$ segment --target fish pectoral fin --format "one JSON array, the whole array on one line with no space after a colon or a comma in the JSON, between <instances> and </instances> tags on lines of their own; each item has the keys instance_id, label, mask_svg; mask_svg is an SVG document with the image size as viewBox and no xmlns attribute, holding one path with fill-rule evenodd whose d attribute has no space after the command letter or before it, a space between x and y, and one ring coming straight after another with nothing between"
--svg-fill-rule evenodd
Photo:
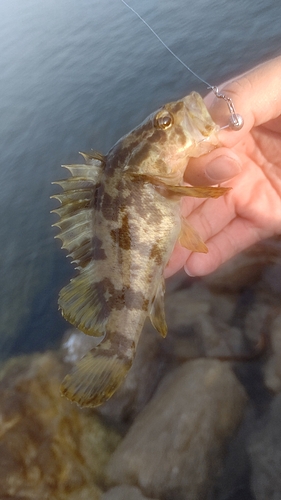
<instances>
[{"instance_id":1,"label":"fish pectoral fin","mask_svg":"<svg viewBox=\"0 0 281 500\"><path fill-rule=\"evenodd\" d=\"M184 218L181 218L181 231L179 237L179 241L180 245L192 251L204 253L208 253L208 249L200 236L194 228L190 225L188 223Z\"/></svg>"},{"instance_id":2,"label":"fish pectoral fin","mask_svg":"<svg viewBox=\"0 0 281 500\"><path fill-rule=\"evenodd\" d=\"M172 196L176 196L180 197L184 196L188 196L200 198L217 198L229 192L233 188L229 187L198 186L173 185L169 184L169 176L165 177L155 176L144 174L146 175L130 174L135 176L136 179L141 177L147 182L149 182L155 186L163 196L171 197Z\"/></svg>"},{"instance_id":3,"label":"fish pectoral fin","mask_svg":"<svg viewBox=\"0 0 281 500\"><path fill-rule=\"evenodd\" d=\"M59 294L58 304L64 318L85 334L97 337L104 335L109 312L106 308L106 301L102 301L101 297L104 291L99 288L99 282L95 282L95 263L93 262L80 272L80 274L71 280L69 284L62 288Z\"/></svg>"},{"instance_id":4,"label":"fish pectoral fin","mask_svg":"<svg viewBox=\"0 0 281 500\"><path fill-rule=\"evenodd\" d=\"M168 194L172 194L182 196L188 196L200 198L217 198L229 192L233 188L227 187L217 187L199 186L195 187L191 186L172 186L168 185L164 187L166 188Z\"/></svg>"},{"instance_id":5,"label":"fish pectoral fin","mask_svg":"<svg viewBox=\"0 0 281 500\"><path fill-rule=\"evenodd\" d=\"M110 342L106 341L102 346L94 348L90 351L77 363L72 372L65 377L61 385L61 394L66 397L71 401L76 403L80 406L85 407L95 407L100 405L109 399L122 383L128 372L132 364L132 359L127 358L112 354L107 350L112 348Z\"/></svg>"},{"instance_id":6,"label":"fish pectoral fin","mask_svg":"<svg viewBox=\"0 0 281 500\"><path fill-rule=\"evenodd\" d=\"M150 319L152 324L157 331L161 334L164 339L167 334L167 326L165 318L164 302L165 282L163 278L159 285L154 299L151 305L151 308L149 314Z\"/></svg>"}]
</instances>

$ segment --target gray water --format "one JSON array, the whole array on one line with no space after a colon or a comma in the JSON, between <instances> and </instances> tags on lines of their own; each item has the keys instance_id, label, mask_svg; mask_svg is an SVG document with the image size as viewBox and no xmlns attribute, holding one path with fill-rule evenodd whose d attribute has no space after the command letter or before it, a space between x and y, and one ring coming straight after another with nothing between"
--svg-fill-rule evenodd
<instances>
[{"instance_id":1,"label":"gray water","mask_svg":"<svg viewBox=\"0 0 281 500\"><path fill-rule=\"evenodd\" d=\"M57 218L49 213L56 201L48 199L56 190L51 181L61 178L64 174L59 164L78 161L77 151L93 148L105 153L118 139L164 102L180 98L192 89L206 93L206 88L184 69L161 45L138 19L118 0L0 0L0 142L1 146L0 197L1 284L0 291L0 354L4 357L13 353L46 348L56 344L68 325L61 318L56 305L58 291L74 272L60 247L59 240L52 239L57 231L50 226ZM281 52L281 4L275 0L195 0L141 0L131 0L130 4L147 20L165 41L194 71L214 85Z\"/></svg>"}]
</instances>

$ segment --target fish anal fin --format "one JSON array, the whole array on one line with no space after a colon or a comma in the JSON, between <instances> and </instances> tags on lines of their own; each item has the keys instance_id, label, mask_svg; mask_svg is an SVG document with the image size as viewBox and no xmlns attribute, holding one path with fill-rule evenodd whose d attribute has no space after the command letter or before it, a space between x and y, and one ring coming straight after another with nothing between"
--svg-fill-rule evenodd
<instances>
[{"instance_id":1,"label":"fish anal fin","mask_svg":"<svg viewBox=\"0 0 281 500\"><path fill-rule=\"evenodd\" d=\"M150 319L152 324L157 331L161 334L164 339L167 334L167 326L165 318L164 301L165 285L164 278L158 286L156 294L154 299L151 305L151 308L149 314Z\"/></svg>"},{"instance_id":2,"label":"fish anal fin","mask_svg":"<svg viewBox=\"0 0 281 500\"><path fill-rule=\"evenodd\" d=\"M61 385L61 394L70 400L82 407L95 407L101 405L109 399L123 382L132 364L132 359L125 358L120 357L116 354L109 356L107 350L96 347L87 353L76 365L72 373L66 375Z\"/></svg>"},{"instance_id":3,"label":"fish anal fin","mask_svg":"<svg viewBox=\"0 0 281 500\"><path fill-rule=\"evenodd\" d=\"M197 232L186 220L182 218L181 221L181 231L179 237L179 241L180 245L188 249L195 252L205 253L209 252L207 247L200 236Z\"/></svg>"}]
</instances>

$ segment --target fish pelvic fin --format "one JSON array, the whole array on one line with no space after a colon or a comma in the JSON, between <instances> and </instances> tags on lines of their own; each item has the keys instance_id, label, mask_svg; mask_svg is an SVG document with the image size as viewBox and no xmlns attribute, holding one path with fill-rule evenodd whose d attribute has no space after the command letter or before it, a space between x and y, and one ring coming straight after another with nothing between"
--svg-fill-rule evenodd
<instances>
[{"instance_id":1,"label":"fish pelvic fin","mask_svg":"<svg viewBox=\"0 0 281 500\"><path fill-rule=\"evenodd\" d=\"M205 244L200 236L194 228L190 225L188 223L184 218L181 218L181 231L179 237L179 241L180 245L192 251L203 253L208 253L208 248Z\"/></svg>"},{"instance_id":2,"label":"fish pelvic fin","mask_svg":"<svg viewBox=\"0 0 281 500\"><path fill-rule=\"evenodd\" d=\"M165 284L164 278L162 279L157 289L155 297L152 302L149 314L150 319L152 324L157 331L161 334L164 339L167 334L167 326L165 318L164 302Z\"/></svg>"},{"instance_id":3,"label":"fish pelvic fin","mask_svg":"<svg viewBox=\"0 0 281 500\"><path fill-rule=\"evenodd\" d=\"M119 351L114 350L111 340L107 340L99 346L91 350L77 363L72 372L65 377L61 385L61 394L73 402L82 407L95 407L101 405L109 399L123 382L128 372L131 367L135 352L133 349L129 356L123 354Z\"/></svg>"}]
</instances>

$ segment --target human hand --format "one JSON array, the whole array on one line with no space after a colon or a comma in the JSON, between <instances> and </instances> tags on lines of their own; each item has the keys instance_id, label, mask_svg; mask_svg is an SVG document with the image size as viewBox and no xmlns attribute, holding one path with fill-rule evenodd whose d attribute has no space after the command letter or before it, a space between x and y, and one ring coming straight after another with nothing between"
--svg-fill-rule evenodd
<instances>
[{"instance_id":1,"label":"human hand","mask_svg":"<svg viewBox=\"0 0 281 500\"><path fill-rule=\"evenodd\" d=\"M165 272L165 277L170 276L183 267L188 275L201 276L212 272L224 262L256 242L281 232L281 56L260 65L227 84L220 90L232 99L236 110L244 118L244 125L240 131L233 131L229 129L221 130L219 136L221 147L197 159L190 160L185 173L185 181L193 185L205 185L220 184L234 188L228 194L218 199L201 200L193 198L184 198L182 204L182 214L195 229L206 243L209 250L207 254L193 253L182 247L177 243ZM226 104L211 93L204 99L215 122L222 126L228 122L229 114Z\"/></svg>"}]
</instances>

